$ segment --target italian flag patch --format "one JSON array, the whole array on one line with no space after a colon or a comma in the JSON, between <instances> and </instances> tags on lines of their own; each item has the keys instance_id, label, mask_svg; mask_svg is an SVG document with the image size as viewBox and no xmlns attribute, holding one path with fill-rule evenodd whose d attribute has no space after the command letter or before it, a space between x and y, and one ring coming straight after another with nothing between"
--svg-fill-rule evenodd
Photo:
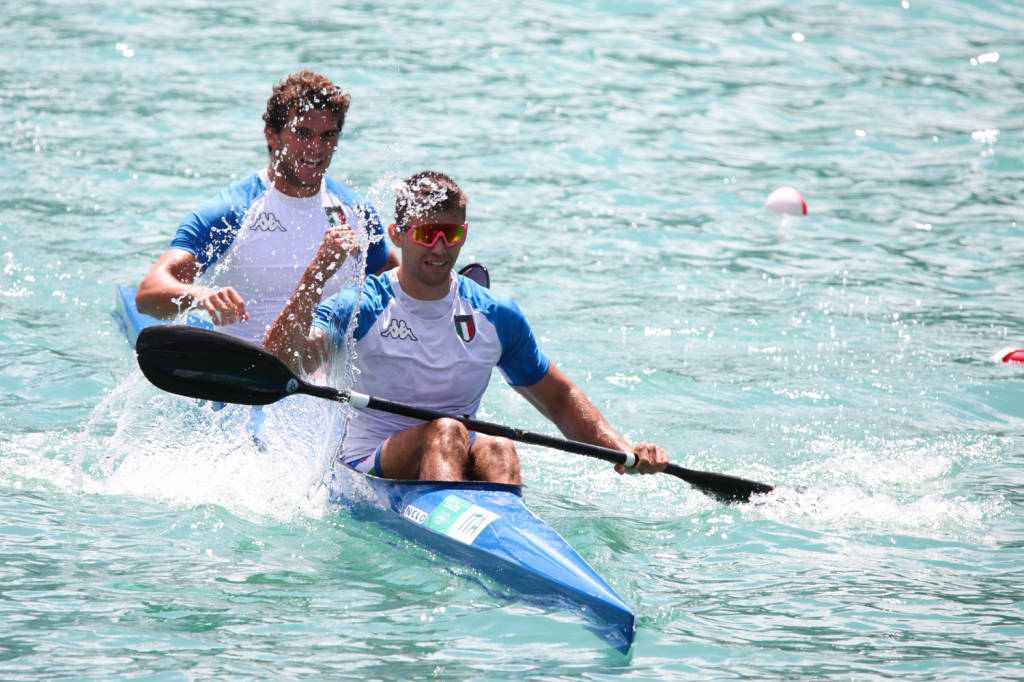
<instances>
[{"instance_id":1,"label":"italian flag patch","mask_svg":"<svg viewBox=\"0 0 1024 682\"><path fill-rule=\"evenodd\" d=\"M470 342L475 336L475 324L472 315L455 315L454 320L455 328L458 335L464 342Z\"/></svg>"},{"instance_id":2,"label":"italian flag patch","mask_svg":"<svg viewBox=\"0 0 1024 682\"><path fill-rule=\"evenodd\" d=\"M326 207L326 213L330 226L335 227L346 224L345 216L342 207Z\"/></svg>"}]
</instances>

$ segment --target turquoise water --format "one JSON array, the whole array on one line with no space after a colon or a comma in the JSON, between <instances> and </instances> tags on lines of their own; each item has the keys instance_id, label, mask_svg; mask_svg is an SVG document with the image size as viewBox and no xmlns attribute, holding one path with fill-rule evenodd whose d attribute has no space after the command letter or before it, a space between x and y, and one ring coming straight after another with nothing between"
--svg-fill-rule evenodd
<instances>
[{"instance_id":1,"label":"turquoise water","mask_svg":"<svg viewBox=\"0 0 1024 682\"><path fill-rule=\"evenodd\" d=\"M1021 679L1024 659L1024 369L991 360L1002 347L1024 347L1024 88L1024 10L1012 2L601 2L304 3L15 2L0 9L0 507L0 677L7 679L739 679ZM190 408L146 385L111 318L115 284L139 282L192 205L266 162L259 118L272 82L303 66L322 71L350 90L354 102L331 173L372 197L390 218L389 182L427 167L446 170L467 189L473 228L463 259L487 262L497 290L517 297L549 353L628 437L659 442L683 465L781 484L781 493L756 505L722 506L669 476L620 478L599 462L540 448L522 447L530 507L575 545L636 610L639 635L630 657L608 650L569 613L518 603L326 505L312 493L327 461L285 441L260 452L225 436L224 417ZM482 416L530 429L549 430L543 419L496 378ZM782 218L763 209L770 191L792 184L808 198L809 216Z\"/></svg>"}]
</instances>

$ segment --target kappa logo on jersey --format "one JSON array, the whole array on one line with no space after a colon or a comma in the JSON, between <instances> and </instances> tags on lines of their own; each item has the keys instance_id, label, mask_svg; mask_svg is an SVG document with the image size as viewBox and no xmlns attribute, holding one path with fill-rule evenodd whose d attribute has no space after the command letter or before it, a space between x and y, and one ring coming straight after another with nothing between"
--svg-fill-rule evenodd
<instances>
[{"instance_id":1,"label":"kappa logo on jersey","mask_svg":"<svg viewBox=\"0 0 1024 682\"><path fill-rule=\"evenodd\" d=\"M417 338L404 320L392 319L387 328L381 332L381 336L388 337L400 340L410 339L418 342Z\"/></svg>"},{"instance_id":2,"label":"kappa logo on jersey","mask_svg":"<svg viewBox=\"0 0 1024 682\"><path fill-rule=\"evenodd\" d=\"M251 230L258 230L266 232L273 232L275 231L286 232L286 228L281 223L271 212L262 212L251 226Z\"/></svg>"},{"instance_id":3,"label":"kappa logo on jersey","mask_svg":"<svg viewBox=\"0 0 1024 682\"><path fill-rule=\"evenodd\" d=\"M342 207L327 207L325 209L329 223L333 228L347 223Z\"/></svg>"},{"instance_id":4,"label":"kappa logo on jersey","mask_svg":"<svg viewBox=\"0 0 1024 682\"><path fill-rule=\"evenodd\" d=\"M475 336L476 330L474 321L472 315L455 315L454 320L455 328L458 335L464 342L470 342Z\"/></svg>"}]
</instances>

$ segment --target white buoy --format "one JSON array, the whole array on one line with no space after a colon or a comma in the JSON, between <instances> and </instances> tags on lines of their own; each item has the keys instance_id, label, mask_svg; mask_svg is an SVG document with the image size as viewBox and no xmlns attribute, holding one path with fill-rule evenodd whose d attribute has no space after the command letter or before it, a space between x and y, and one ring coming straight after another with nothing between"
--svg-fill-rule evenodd
<instances>
[{"instance_id":1,"label":"white buoy","mask_svg":"<svg viewBox=\"0 0 1024 682\"><path fill-rule=\"evenodd\" d=\"M765 202L765 207L768 211L779 214L798 215L807 215L807 204L800 192L792 187L786 186L775 190L769 196Z\"/></svg>"}]
</instances>

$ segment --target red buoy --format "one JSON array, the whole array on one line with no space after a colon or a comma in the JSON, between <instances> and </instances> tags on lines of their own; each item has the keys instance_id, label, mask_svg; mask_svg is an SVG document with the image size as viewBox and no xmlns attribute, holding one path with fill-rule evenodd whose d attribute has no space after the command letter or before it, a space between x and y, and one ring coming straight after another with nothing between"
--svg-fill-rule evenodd
<instances>
[{"instance_id":1,"label":"red buoy","mask_svg":"<svg viewBox=\"0 0 1024 682\"><path fill-rule=\"evenodd\" d=\"M1024 363L1024 349L1014 349L1004 354L1002 357L1002 362L1009 362Z\"/></svg>"}]
</instances>

